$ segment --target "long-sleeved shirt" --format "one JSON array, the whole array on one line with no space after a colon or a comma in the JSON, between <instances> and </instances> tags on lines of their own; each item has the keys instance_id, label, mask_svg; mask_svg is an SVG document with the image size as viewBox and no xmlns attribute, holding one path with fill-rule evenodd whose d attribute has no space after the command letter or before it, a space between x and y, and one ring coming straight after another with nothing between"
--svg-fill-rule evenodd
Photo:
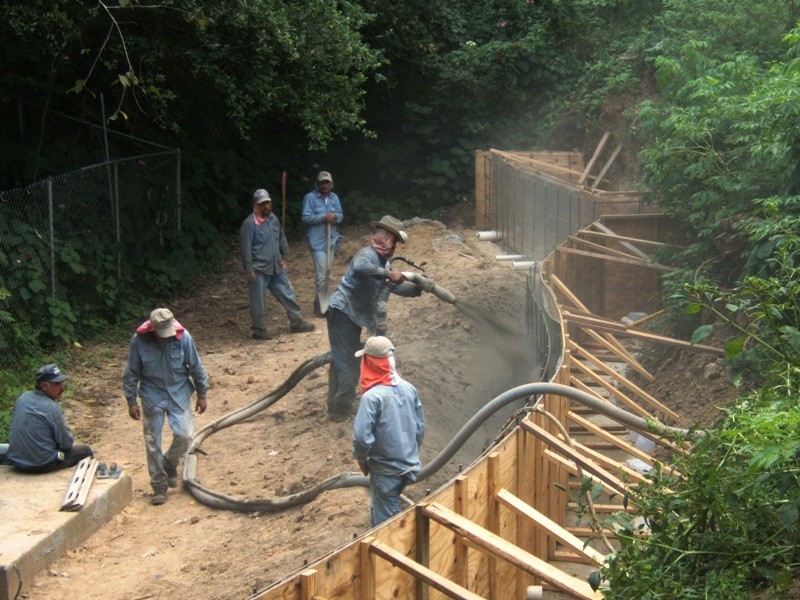
<instances>
[{"instance_id":1,"label":"long-sleeved shirt","mask_svg":"<svg viewBox=\"0 0 800 600\"><path fill-rule=\"evenodd\" d=\"M205 398L208 390L208 380L207 375L192 338L188 331L184 330L180 338L176 336L164 339L158 339L152 334L136 334L131 338L128 356L123 377L123 389L128 405L136 404L138 394L147 409L151 411L158 409L187 411L190 407L190 399L196 388L198 398Z\"/></svg>"},{"instance_id":2,"label":"long-sleeved shirt","mask_svg":"<svg viewBox=\"0 0 800 600\"><path fill-rule=\"evenodd\" d=\"M289 245L276 216L272 212L260 226L255 221L254 215L252 212L243 222L239 231L241 258L245 272L258 271L267 275L274 275L283 272L281 261L289 256Z\"/></svg>"},{"instance_id":3,"label":"long-sleeved shirt","mask_svg":"<svg viewBox=\"0 0 800 600\"><path fill-rule=\"evenodd\" d=\"M387 285L392 286L391 292L403 296L412 297L421 295L421 289L413 283L406 282L396 285L389 282L386 278L386 265L387 259L383 257L370 245L358 251L351 261L340 283L329 299L328 306L342 311L356 324L369 330L375 330L377 302L383 288Z\"/></svg>"},{"instance_id":4,"label":"long-sleeved shirt","mask_svg":"<svg viewBox=\"0 0 800 600\"><path fill-rule=\"evenodd\" d=\"M23 393L15 403L11 421L7 459L14 465L25 468L45 465L57 459L59 451L69 451L75 442L72 432L66 423L62 408L42 391L35 390Z\"/></svg>"},{"instance_id":5,"label":"long-sleeved shirt","mask_svg":"<svg viewBox=\"0 0 800 600\"><path fill-rule=\"evenodd\" d=\"M422 404L414 386L401 378L395 386L377 385L365 392L361 397L354 423L353 442L353 455L356 460L367 464L371 472L395 475L406 475L414 482L421 467L419 453L425 433L425 424Z\"/></svg>"},{"instance_id":6,"label":"long-sleeved shirt","mask_svg":"<svg viewBox=\"0 0 800 600\"><path fill-rule=\"evenodd\" d=\"M314 190L305 195L302 205L302 221L306 226L306 230L309 247L313 251L326 252L328 247L328 239L326 215L333 212L336 216L336 225L343 221L343 212L338 196L331 191L325 199L318 190ZM335 248L339 239L339 234L335 224L331 224L331 248Z\"/></svg>"}]
</instances>

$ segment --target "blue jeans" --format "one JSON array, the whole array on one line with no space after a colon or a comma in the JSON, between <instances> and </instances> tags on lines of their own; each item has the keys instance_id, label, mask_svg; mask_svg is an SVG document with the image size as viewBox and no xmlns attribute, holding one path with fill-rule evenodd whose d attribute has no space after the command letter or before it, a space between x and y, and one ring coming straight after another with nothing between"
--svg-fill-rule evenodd
<instances>
[{"instance_id":1,"label":"blue jeans","mask_svg":"<svg viewBox=\"0 0 800 600\"><path fill-rule=\"evenodd\" d=\"M360 337L362 328L354 323L346 313L331 307L326 314L328 326L328 334L331 351L331 365L329 371L328 411L339 414L352 412L355 399L355 391L360 373L360 359L354 355L361 347Z\"/></svg>"},{"instance_id":2,"label":"blue jeans","mask_svg":"<svg viewBox=\"0 0 800 600\"><path fill-rule=\"evenodd\" d=\"M285 272L273 275L269 275L256 271L254 280L250 280L248 286L250 311L253 331L266 331L265 311L266 293L268 289L277 301L281 303L286 310L291 324L297 323L303 320L302 314L299 305L296 300L295 292L288 277Z\"/></svg>"},{"instance_id":3,"label":"blue jeans","mask_svg":"<svg viewBox=\"0 0 800 600\"><path fill-rule=\"evenodd\" d=\"M142 416L148 469L153 490L165 491L167 487L167 469L172 470L176 469L189 447L193 433L194 417L191 406L185 411L167 411L159 408L152 412L142 405ZM173 434L172 442L167 452L162 454L162 431L166 415Z\"/></svg>"},{"instance_id":4,"label":"blue jeans","mask_svg":"<svg viewBox=\"0 0 800 600\"><path fill-rule=\"evenodd\" d=\"M402 510L400 503L400 496L403 490L410 480L406 475L395 475L375 473L371 472L369 478L369 487L371 500L370 513L370 526L374 527L387 520Z\"/></svg>"},{"instance_id":5,"label":"blue jeans","mask_svg":"<svg viewBox=\"0 0 800 600\"><path fill-rule=\"evenodd\" d=\"M311 253L315 276L315 281L316 291L318 295L323 288L327 279L327 264L328 262L327 251L317 251L311 250ZM333 261L334 253L334 249L331 247L331 264ZM334 290L329 290L327 291L331 292Z\"/></svg>"}]
</instances>

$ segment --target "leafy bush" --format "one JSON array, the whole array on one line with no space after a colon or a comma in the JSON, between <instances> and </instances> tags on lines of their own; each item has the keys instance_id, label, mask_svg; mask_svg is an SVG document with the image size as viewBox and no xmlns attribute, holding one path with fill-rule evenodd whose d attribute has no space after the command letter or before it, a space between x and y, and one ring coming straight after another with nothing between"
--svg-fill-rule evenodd
<instances>
[{"instance_id":1,"label":"leafy bush","mask_svg":"<svg viewBox=\"0 0 800 600\"><path fill-rule=\"evenodd\" d=\"M680 457L675 466L683 475L678 479L655 475L652 486L642 486L632 494L631 502L641 509L649 529L644 536L636 529L629 516L619 515L606 524L614 527L622 546L602 572L611 584L604 597L614 599L647 598L681 599L706 598L724 599L744 597L750 589L770 585L777 593L785 589L791 579L791 572L800 557L800 478L800 446L796 434L800 421L800 410L796 402L797 387L800 383L800 370L787 371L784 386L763 389L729 410L726 418L697 443L693 451Z\"/></svg>"}]
</instances>

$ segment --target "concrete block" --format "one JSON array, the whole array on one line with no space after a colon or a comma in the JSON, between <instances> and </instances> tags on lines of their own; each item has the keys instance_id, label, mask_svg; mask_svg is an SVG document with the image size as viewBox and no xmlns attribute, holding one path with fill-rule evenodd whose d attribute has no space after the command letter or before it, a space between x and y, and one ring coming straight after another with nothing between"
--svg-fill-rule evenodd
<instances>
[{"instance_id":1,"label":"concrete block","mask_svg":"<svg viewBox=\"0 0 800 600\"><path fill-rule=\"evenodd\" d=\"M125 473L118 479L95 479L83 507L78 512L60 512L60 508L74 469L66 469L52 473L35 475L23 474L8 466L0 466L0 514L4 515L0 521L0 600L10 600L16 597L19 591L29 592L28 587L36 573L46 568L68 551L77 548L93 533L124 509L132 500L132 481Z\"/></svg>"}]
</instances>

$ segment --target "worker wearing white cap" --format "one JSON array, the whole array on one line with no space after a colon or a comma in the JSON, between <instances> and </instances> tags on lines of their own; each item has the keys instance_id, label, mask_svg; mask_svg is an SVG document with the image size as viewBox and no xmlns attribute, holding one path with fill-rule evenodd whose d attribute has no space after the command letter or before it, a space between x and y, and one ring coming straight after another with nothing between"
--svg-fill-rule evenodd
<instances>
[{"instance_id":1,"label":"worker wearing white cap","mask_svg":"<svg viewBox=\"0 0 800 600\"><path fill-rule=\"evenodd\" d=\"M364 348L356 352L355 356L361 358L360 383L362 394L354 423L353 438L353 454L362 472L370 478L369 485L371 500L371 526L376 526L401 511L400 496L404 488L410 483L416 481L421 465L419 454L425 431L424 413L417 391L413 385L398 376L395 368L394 347L391 341L382 335L367 338Z\"/></svg>"}]
</instances>

